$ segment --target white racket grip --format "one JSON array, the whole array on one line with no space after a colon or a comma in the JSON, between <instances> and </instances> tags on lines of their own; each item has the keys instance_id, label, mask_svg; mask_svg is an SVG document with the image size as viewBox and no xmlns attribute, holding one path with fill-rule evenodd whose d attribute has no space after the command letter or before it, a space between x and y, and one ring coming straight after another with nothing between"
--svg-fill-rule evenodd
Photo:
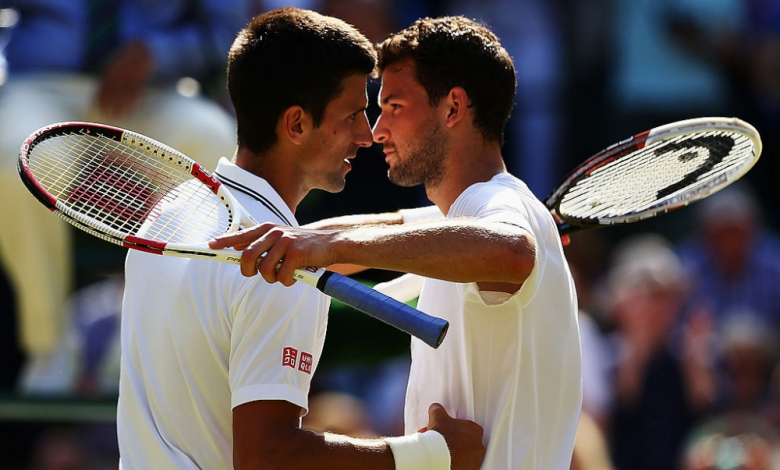
<instances>
[{"instance_id":1,"label":"white racket grip","mask_svg":"<svg viewBox=\"0 0 780 470\"><path fill-rule=\"evenodd\" d=\"M374 289L384 294L401 302L408 302L419 297L424 281L423 277L415 274L407 273L392 280L374 285Z\"/></svg>"}]
</instances>

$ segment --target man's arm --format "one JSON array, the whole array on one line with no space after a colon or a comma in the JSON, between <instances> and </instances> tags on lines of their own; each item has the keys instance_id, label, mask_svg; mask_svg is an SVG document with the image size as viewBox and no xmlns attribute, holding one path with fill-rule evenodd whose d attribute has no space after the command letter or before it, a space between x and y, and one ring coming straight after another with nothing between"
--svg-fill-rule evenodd
<instances>
[{"instance_id":1,"label":"man's arm","mask_svg":"<svg viewBox=\"0 0 780 470\"><path fill-rule=\"evenodd\" d=\"M404 223L400 212L392 212L390 213L362 214L341 216L325 219L307 224L303 228L322 230L345 229L353 229L359 227L364 227L378 225L396 225Z\"/></svg>"},{"instance_id":2,"label":"man's arm","mask_svg":"<svg viewBox=\"0 0 780 470\"><path fill-rule=\"evenodd\" d=\"M243 275L253 276L258 270L268 282L282 282L285 286L293 283L292 273L296 268L310 266L320 267L343 263L410 273L456 282L471 282L490 283L512 293L526 280L534 267L536 250L535 241L528 231L516 225L465 218L457 218L417 224L375 226L345 230L313 230L289 227L266 223L234 235L223 236L210 243L211 248L233 247L243 251L241 266ZM268 253L263 260L256 264L263 253ZM277 273L276 267L281 259L282 264Z\"/></svg>"},{"instance_id":3,"label":"man's arm","mask_svg":"<svg viewBox=\"0 0 780 470\"><path fill-rule=\"evenodd\" d=\"M298 427L301 408L286 401L255 401L240 405L233 410L234 463L235 470L255 469L360 470L366 469L387 470L411 470L415 468L428 468L426 447L422 445L422 453L419 458L414 456L420 445L395 445L392 450L386 439L360 439L332 434L321 434ZM474 422L450 418L441 405L431 405L428 429L440 433L446 441L453 470L478 469L485 450L481 442L483 429ZM446 463L446 455L432 456L443 468ZM405 457L410 457L415 462L419 462L419 467L410 466L403 463Z\"/></svg>"}]
</instances>

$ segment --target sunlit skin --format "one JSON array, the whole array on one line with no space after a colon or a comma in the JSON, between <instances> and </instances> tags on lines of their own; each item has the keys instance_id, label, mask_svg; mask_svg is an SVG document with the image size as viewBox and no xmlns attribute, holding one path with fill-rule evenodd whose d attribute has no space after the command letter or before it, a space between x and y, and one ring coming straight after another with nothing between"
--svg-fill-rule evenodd
<instances>
[{"instance_id":1,"label":"sunlit skin","mask_svg":"<svg viewBox=\"0 0 780 470\"><path fill-rule=\"evenodd\" d=\"M354 158L358 149L372 145L372 134L365 111L367 107L366 80L365 74L356 74L344 79L342 92L326 106L322 122L315 128L311 115L298 106L289 107L281 116L277 125L278 140L266 155L257 155L245 148L239 148L234 159L235 163L255 174L261 174L278 193L293 212L304 197L313 189L320 189L331 192L338 192L344 188L346 175L351 169L350 160ZM282 156L275 159L274 155Z\"/></svg>"},{"instance_id":2,"label":"sunlit skin","mask_svg":"<svg viewBox=\"0 0 780 470\"><path fill-rule=\"evenodd\" d=\"M382 144L386 162L389 166L388 177L394 183L406 187L423 184L427 190L439 187L447 170L447 159L451 144L450 140L442 127L447 125L440 118L446 115L444 99L435 107L430 106L427 92L416 80L416 69L413 63L407 61L392 65L383 72L379 101L381 114L374 127L374 141Z\"/></svg>"},{"instance_id":3,"label":"sunlit skin","mask_svg":"<svg viewBox=\"0 0 780 470\"><path fill-rule=\"evenodd\" d=\"M312 128L312 136L303 147L302 169L306 169L307 184L313 189L320 189L334 193L343 190L345 186L345 176L351 169L350 160L355 157L359 147L369 147L372 143L372 134L365 111L367 107L366 80L365 75L360 74L347 78L344 82L344 89L340 95L326 107L323 120L318 128Z\"/></svg>"},{"instance_id":4,"label":"sunlit skin","mask_svg":"<svg viewBox=\"0 0 780 470\"><path fill-rule=\"evenodd\" d=\"M388 177L394 184L406 187L416 186L422 184L428 187L435 187L440 184L445 172L445 163L449 148L449 142L434 112L435 108L428 106L427 94L424 88L408 78L414 69L410 67L394 68L384 74L379 99L382 112L374 128L374 140L384 145L385 161L389 164Z\"/></svg>"}]
</instances>

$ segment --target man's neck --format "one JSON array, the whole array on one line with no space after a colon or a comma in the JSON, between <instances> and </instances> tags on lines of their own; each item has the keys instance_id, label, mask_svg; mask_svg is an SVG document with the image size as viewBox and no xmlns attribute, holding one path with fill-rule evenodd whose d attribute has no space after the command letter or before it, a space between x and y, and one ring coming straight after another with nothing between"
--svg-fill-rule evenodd
<instances>
[{"instance_id":1,"label":"man's neck","mask_svg":"<svg viewBox=\"0 0 780 470\"><path fill-rule=\"evenodd\" d=\"M289 158L284 158L272 151L262 155L256 154L245 148L239 148L233 158L233 163L245 170L265 180L279 195L294 215L299 204L308 193L308 189L304 188L302 182L303 178L299 178L295 171L287 164L295 159Z\"/></svg>"},{"instance_id":2,"label":"man's neck","mask_svg":"<svg viewBox=\"0 0 780 470\"><path fill-rule=\"evenodd\" d=\"M452 150L446 159L446 166L444 176L440 182L434 187L427 184L425 188L428 199L438 206L442 213L447 214L454 201L469 187L474 184L489 181L498 174L506 172L506 168L501 153L499 143L486 143L480 139L477 144L459 146L457 143L451 146Z\"/></svg>"}]
</instances>

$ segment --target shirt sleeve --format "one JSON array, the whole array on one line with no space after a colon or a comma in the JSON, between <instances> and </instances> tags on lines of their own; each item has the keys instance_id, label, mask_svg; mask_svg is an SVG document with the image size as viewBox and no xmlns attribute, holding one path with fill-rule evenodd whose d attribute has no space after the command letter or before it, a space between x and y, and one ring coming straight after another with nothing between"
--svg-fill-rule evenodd
<instances>
[{"instance_id":1,"label":"shirt sleeve","mask_svg":"<svg viewBox=\"0 0 780 470\"><path fill-rule=\"evenodd\" d=\"M229 379L232 396L232 408L249 401L263 400L284 400L308 410L307 398L313 373L319 360L324 338L328 298L309 286L298 283L288 288L279 284L267 285L259 275L251 279L253 285L242 286L242 291L246 293L237 305L231 333L231 350L229 362Z\"/></svg>"},{"instance_id":2,"label":"shirt sleeve","mask_svg":"<svg viewBox=\"0 0 780 470\"><path fill-rule=\"evenodd\" d=\"M474 217L487 221L498 221L517 225L533 233L529 212L520 195L510 188L498 185L484 184L477 184L466 190L451 207L447 217Z\"/></svg>"}]
</instances>

